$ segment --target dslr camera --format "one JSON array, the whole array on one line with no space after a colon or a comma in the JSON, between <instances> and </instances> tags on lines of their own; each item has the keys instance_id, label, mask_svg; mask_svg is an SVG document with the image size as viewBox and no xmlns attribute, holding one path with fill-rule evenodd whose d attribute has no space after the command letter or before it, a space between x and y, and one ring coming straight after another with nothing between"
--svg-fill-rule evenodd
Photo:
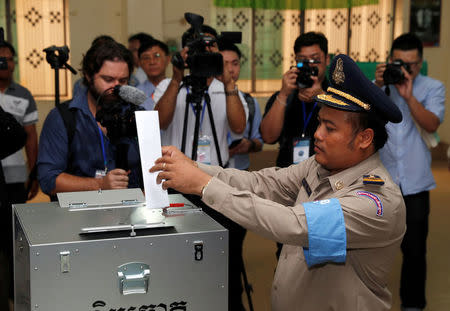
<instances>
[{"instance_id":1,"label":"dslr camera","mask_svg":"<svg viewBox=\"0 0 450 311\"><path fill-rule=\"evenodd\" d=\"M386 85L391 84L397 84L402 83L405 79L404 73L403 72L401 68L405 68L408 73L411 73L410 65L406 63L401 60L396 60L392 62L387 64L384 72L383 75L384 84Z\"/></svg>"},{"instance_id":2,"label":"dslr camera","mask_svg":"<svg viewBox=\"0 0 450 311\"><path fill-rule=\"evenodd\" d=\"M211 36L203 34L201 30L204 19L202 16L192 13L185 12L184 16L187 22L193 27L182 35L187 38L185 46L189 48L186 62L187 66L190 70L190 74L195 77L201 77L205 78L220 75L223 73L223 59L220 53L207 52L206 48L214 45L219 40L228 40L233 43L241 43L241 32L223 32L217 39ZM185 63L179 51L172 56L172 64L180 69L185 69Z\"/></svg>"},{"instance_id":3,"label":"dslr camera","mask_svg":"<svg viewBox=\"0 0 450 311\"><path fill-rule=\"evenodd\" d=\"M296 81L298 87L301 88L309 88L313 85L314 81L311 78L311 76L318 76L318 68L314 66L309 65L312 64L319 64L320 62L321 61L317 61L310 59L312 60L305 60L301 62L298 62L296 66L298 70Z\"/></svg>"}]
</instances>

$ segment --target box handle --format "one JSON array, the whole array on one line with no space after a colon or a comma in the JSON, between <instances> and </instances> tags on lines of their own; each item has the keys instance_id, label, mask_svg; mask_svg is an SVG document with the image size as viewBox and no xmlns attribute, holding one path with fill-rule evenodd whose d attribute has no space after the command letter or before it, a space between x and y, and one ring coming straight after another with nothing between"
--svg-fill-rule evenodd
<instances>
[{"instance_id":1,"label":"box handle","mask_svg":"<svg viewBox=\"0 0 450 311\"><path fill-rule=\"evenodd\" d=\"M148 289L149 280L150 274L150 269L148 264L137 262L130 263L124 264L118 267L118 280L119 290L120 294L124 295L137 294L143 294L147 293Z\"/></svg>"}]
</instances>

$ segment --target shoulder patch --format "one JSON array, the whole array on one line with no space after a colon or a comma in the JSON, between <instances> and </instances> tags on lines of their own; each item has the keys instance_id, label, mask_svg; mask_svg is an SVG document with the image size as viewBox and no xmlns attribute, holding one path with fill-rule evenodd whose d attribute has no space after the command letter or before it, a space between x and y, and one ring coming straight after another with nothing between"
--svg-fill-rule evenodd
<instances>
[{"instance_id":1,"label":"shoulder patch","mask_svg":"<svg viewBox=\"0 0 450 311\"><path fill-rule=\"evenodd\" d=\"M377 175L363 175L363 184L371 184L380 185L384 185L384 180L382 179Z\"/></svg>"},{"instance_id":2,"label":"shoulder patch","mask_svg":"<svg viewBox=\"0 0 450 311\"><path fill-rule=\"evenodd\" d=\"M377 208L377 212L376 215L379 216L383 216L383 206L378 196L370 192L364 191L357 191L357 195L365 196L371 199L375 202Z\"/></svg>"}]
</instances>

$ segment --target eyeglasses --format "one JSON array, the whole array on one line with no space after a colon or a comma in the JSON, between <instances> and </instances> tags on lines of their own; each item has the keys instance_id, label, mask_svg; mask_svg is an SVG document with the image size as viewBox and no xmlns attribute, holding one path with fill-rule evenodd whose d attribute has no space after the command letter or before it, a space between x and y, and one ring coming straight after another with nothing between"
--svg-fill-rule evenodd
<instances>
[{"instance_id":1,"label":"eyeglasses","mask_svg":"<svg viewBox=\"0 0 450 311\"><path fill-rule=\"evenodd\" d=\"M160 59L162 55L159 53L154 53L156 54L143 56L140 59L141 61L148 62L154 59L156 60Z\"/></svg>"},{"instance_id":2,"label":"eyeglasses","mask_svg":"<svg viewBox=\"0 0 450 311\"><path fill-rule=\"evenodd\" d=\"M304 58L296 58L295 61L297 63L305 63L316 64L320 64L321 62L320 58L316 57L318 58L310 58L312 59Z\"/></svg>"},{"instance_id":3,"label":"eyeglasses","mask_svg":"<svg viewBox=\"0 0 450 311\"><path fill-rule=\"evenodd\" d=\"M421 63L422 60L420 60L412 62L407 62L403 61L400 59L395 59L394 62L397 61L401 61L404 65L412 67L410 66L416 66Z\"/></svg>"}]
</instances>

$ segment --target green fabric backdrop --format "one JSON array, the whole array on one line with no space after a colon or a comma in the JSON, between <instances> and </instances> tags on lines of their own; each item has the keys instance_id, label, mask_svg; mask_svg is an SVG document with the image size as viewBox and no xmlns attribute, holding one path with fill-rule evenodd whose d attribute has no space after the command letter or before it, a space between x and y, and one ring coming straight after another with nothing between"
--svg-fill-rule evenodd
<instances>
[{"instance_id":1,"label":"green fabric backdrop","mask_svg":"<svg viewBox=\"0 0 450 311\"><path fill-rule=\"evenodd\" d=\"M285 9L292 10L317 9L349 8L349 7L372 4L377 4L379 0L284 0L286 1L278 0L214 0L214 4L219 7L242 8L269 9L281 10Z\"/></svg>"}]
</instances>

